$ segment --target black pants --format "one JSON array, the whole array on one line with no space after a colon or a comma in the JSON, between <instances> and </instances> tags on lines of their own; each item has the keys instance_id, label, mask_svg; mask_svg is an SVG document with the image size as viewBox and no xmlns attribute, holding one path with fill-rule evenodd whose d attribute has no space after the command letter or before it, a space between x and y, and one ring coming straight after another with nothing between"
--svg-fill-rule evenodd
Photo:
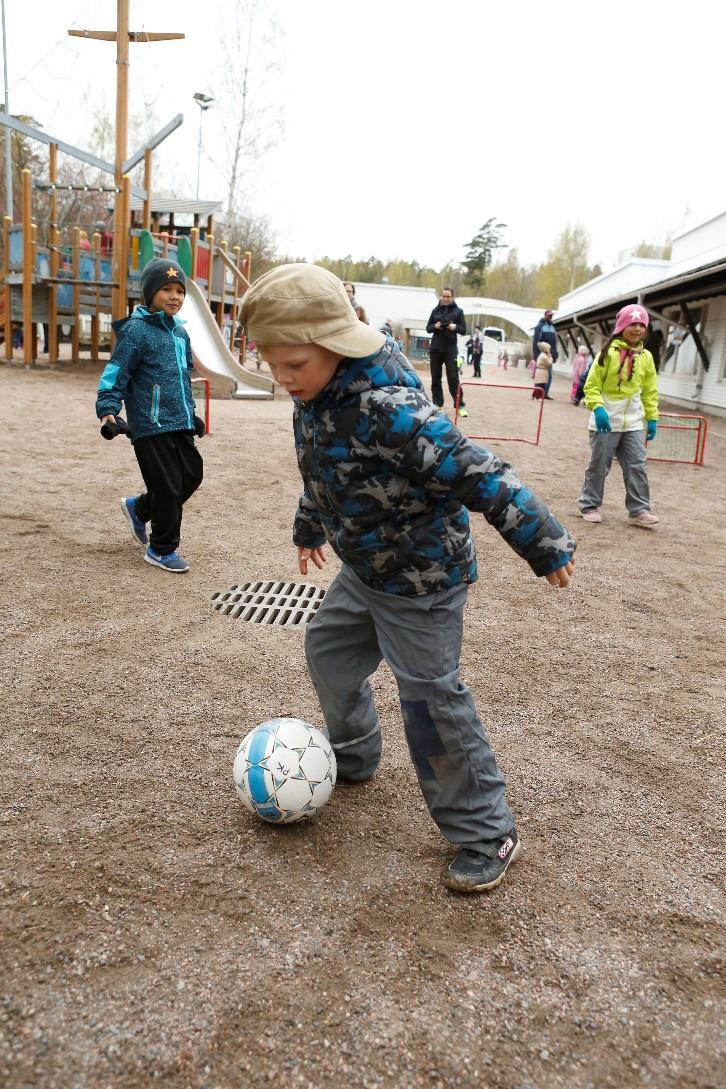
<instances>
[{"instance_id":1,"label":"black pants","mask_svg":"<svg viewBox=\"0 0 726 1089\"><path fill-rule=\"evenodd\" d=\"M167 555L173 553L179 545L183 505L201 484L203 477L203 462L192 433L177 431L141 438L134 443L134 450L147 491L136 498L136 512L145 523L151 521L150 546L157 555Z\"/></svg>"},{"instance_id":2,"label":"black pants","mask_svg":"<svg viewBox=\"0 0 726 1089\"><path fill-rule=\"evenodd\" d=\"M445 364L448 389L455 404L459 385L459 374L457 360L457 350L455 345L445 351L430 349L431 382L432 386L432 400L435 405L442 407L444 403L444 398L442 384L442 369ZM464 406L463 393L459 405Z\"/></svg>"},{"instance_id":3,"label":"black pants","mask_svg":"<svg viewBox=\"0 0 726 1089\"><path fill-rule=\"evenodd\" d=\"M473 370L474 377L481 377L481 368L482 356L480 353L479 355L475 354L473 360L474 372Z\"/></svg>"}]
</instances>

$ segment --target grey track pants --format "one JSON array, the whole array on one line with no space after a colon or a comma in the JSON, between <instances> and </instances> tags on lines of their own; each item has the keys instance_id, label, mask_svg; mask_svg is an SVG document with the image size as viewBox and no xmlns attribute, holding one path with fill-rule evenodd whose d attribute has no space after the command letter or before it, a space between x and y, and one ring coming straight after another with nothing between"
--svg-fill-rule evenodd
<instances>
[{"instance_id":1,"label":"grey track pants","mask_svg":"<svg viewBox=\"0 0 726 1089\"><path fill-rule=\"evenodd\" d=\"M626 508L631 516L650 509L650 496L646 465L646 455L645 434L643 430L603 433L590 432L591 458L586 471L579 503L580 511L599 508L603 501L605 481L612 465L613 458L617 456L621 466L626 492Z\"/></svg>"},{"instance_id":2,"label":"grey track pants","mask_svg":"<svg viewBox=\"0 0 726 1089\"><path fill-rule=\"evenodd\" d=\"M467 585L427 595L406 597L371 590L345 565L330 587L319 610L307 628L305 646L310 673L317 692L342 780L359 781L372 777L381 758L382 742L379 722L368 678L385 658L397 681L407 742L424 798L432 817L447 841L471 845L500 838L514 828L514 818L504 797L505 785L468 688L458 678Z\"/></svg>"}]
</instances>

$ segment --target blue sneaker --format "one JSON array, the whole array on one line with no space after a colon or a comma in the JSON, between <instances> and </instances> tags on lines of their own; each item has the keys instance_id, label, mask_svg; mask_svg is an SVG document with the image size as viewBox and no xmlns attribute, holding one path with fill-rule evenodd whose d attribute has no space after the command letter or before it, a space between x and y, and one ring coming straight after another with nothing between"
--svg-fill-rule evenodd
<instances>
[{"instance_id":1,"label":"blue sneaker","mask_svg":"<svg viewBox=\"0 0 726 1089\"><path fill-rule=\"evenodd\" d=\"M175 552L167 555L161 556L155 553L149 545L145 554L144 558L146 562L170 573L186 573L189 569L189 564L180 556Z\"/></svg>"},{"instance_id":2,"label":"blue sneaker","mask_svg":"<svg viewBox=\"0 0 726 1089\"><path fill-rule=\"evenodd\" d=\"M145 524L136 514L136 499L132 497L130 498L121 498L121 504L122 508L131 528L132 535L138 544L144 547L148 546L148 536L146 531Z\"/></svg>"}]
</instances>

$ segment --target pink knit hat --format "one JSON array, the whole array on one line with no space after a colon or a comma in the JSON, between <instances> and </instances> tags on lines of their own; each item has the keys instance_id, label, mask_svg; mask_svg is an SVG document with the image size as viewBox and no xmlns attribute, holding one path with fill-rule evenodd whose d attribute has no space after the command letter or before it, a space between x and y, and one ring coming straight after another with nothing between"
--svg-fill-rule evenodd
<instances>
[{"instance_id":1,"label":"pink knit hat","mask_svg":"<svg viewBox=\"0 0 726 1089\"><path fill-rule=\"evenodd\" d=\"M648 327L649 321L649 316L647 310L643 307L636 304L631 304L624 307L617 313L614 332L614 335L618 335L626 327L631 324L640 323Z\"/></svg>"}]
</instances>

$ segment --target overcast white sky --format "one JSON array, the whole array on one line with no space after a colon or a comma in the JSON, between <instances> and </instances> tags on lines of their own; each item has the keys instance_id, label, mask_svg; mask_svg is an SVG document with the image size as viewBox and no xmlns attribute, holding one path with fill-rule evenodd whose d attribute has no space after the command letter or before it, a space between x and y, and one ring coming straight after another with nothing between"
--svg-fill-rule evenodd
<instances>
[{"instance_id":1,"label":"overcast white sky","mask_svg":"<svg viewBox=\"0 0 726 1089\"><path fill-rule=\"evenodd\" d=\"M312 260L321 255L415 259L435 266L463 258L465 244L490 215L508 224L505 238L525 262L540 261L565 225L580 221L592 235L591 260L612 266L619 251L644 241L662 242L668 233L726 208L723 67L725 9L704 0L633 0L594 5L568 0L502 0L357 0L264 0L285 32L279 57L285 68L271 85L283 109L285 136L265 159L250 196L256 211L269 215L281 253ZM114 29L115 0L6 0L11 113L31 113L53 136L87 147L95 104L103 101L114 115L115 46L67 37L68 27ZM157 153L161 175L182 196L195 194L199 114L192 93L222 93L221 11L235 8L235 0L179 0L167 5L131 0L131 29L182 31L186 41L131 46L131 110L153 104L157 129L179 111L186 122ZM210 159L218 158L224 117L215 109L205 115L201 197L223 199L226 187Z\"/></svg>"}]
</instances>

